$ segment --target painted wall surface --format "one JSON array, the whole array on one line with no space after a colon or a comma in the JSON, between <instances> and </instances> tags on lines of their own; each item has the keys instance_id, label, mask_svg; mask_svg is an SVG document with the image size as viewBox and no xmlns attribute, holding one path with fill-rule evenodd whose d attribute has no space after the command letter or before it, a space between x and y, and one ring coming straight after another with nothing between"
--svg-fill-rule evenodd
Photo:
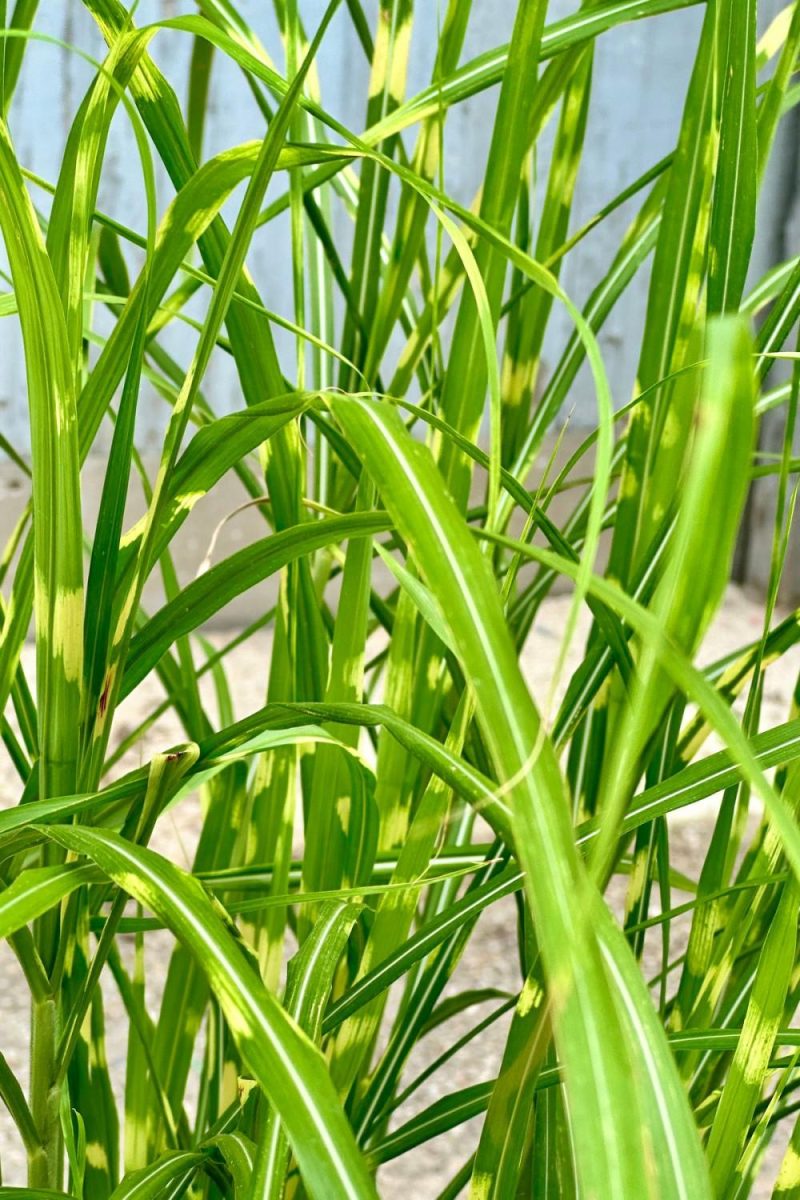
<instances>
[{"instance_id":1,"label":"painted wall surface","mask_svg":"<svg viewBox=\"0 0 800 1200\"><path fill-rule=\"evenodd\" d=\"M575 230L674 147L703 10L700 5L610 30L596 41L591 110L571 229ZM35 30L51 40L34 42L28 49L9 122L21 162L46 181L54 182L71 122L95 69L83 56L102 60L105 45L82 0L40 0ZM755 280L772 263L795 253L800 225L797 160L798 121L783 131L763 192L752 274ZM344 10L332 22L319 56L325 108L356 132L363 128L369 69ZM497 88L453 109L446 123L445 188L461 202L470 204L480 183L493 124ZM214 61L204 153L209 155L264 134L263 120L237 67L218 54ZM649 281L647 265L607 320L599 339L617 406L626 403L633 388ZM100 208L136 231L145 228L145 206L136 146L128 118L121 108L114 120L99 197ZM288 318L293 312L288 220L285 216L257 232L247 262L267 307ZM635 198L592 232L568 258L561 281L575 302L582 303L606 272L621 237L639 205ZM23 455L30 451L24 363L16 320L0 320L0 430ZM740 563L742 575L762 585L768 570L775 481L765 479L753 491L749 530ZM179 576L190 578L207 549L208 531L244 499L234 483L216 491L176 548ZM474 0L463 62L508 40L518 0ZM430 83L438 24L447 0L417 0L407 93L412 95ZM164 28L153 37L151 52L185 102L192 39L186 33ZM7 538L21 511L28 485L18 469L0 455L0 534ZM150 389L140 400L137 439L144 456L158 455L166 416L165 403ZM217 354L206 376L205 391L219 413L242 406L233 364ZM236 0L239 10L281 69L281 46L270 0ZM581 439L580 428L594 424L595 393L587 370L577 380L564 415L571 423L564 446ZM192 0L140 0L135 19L141 25L197 12ZM572 330L565 312L556 310L546 342L541 380L545 382ZM97 501L103 473L103 435L83 475L88 514ZM245 512L227 527L219 550L261 533L257 517ZM165 343L179 363L189 362L195 334L184 325L168 329ZM351 235L350 218L334 208L334 232L347 262ZM276 339L287 374L293 376L296 352L293 338L276 329ZM761 438L765 449L780 444L782 415L778 412L766 421ZM549 0L549 22L556 22L577 9L578 0ZM326 0L300 0L307 29L315 28ZM155 163L160 213L174 193L159 162ZM549 149L544 136L536 165L539 192L545 187ZM783 7L783 0L759 0L761 28ZM33 200L46 215L50 199L45 189L32 185ZM232 622L250 616L253 597L229 616ZM188 311L201 318L208 298L200 293ZM97 310L96 327L101 333L111 326L106 312ZM378 0L363 0L369 19L374 22ZM286 186L278 176L269 195L274 199ZM131 496L131 516L138 515L142 499ZM788 589L800 595L800 572ZM226 212L232 218L239 197L236 193Z\"/></svg>"},{"instance_id":2,"label":"painted wall surface","mask_svg":"<svg viewBox=\"0 0 800 1200\"><path fill-rule=\"evenodd\" d=\"M614 29L597 40L591 113L584 161L578 185L573 228L582 223L673 146L703 10L701 6ZM12 132L22 161L47 180L54 180L69 125L93 71L77 53L42 42L30 46L11 115ZM344 10L335 19L319 55L326 107L355 131L362 128L368 69ZM447 120L445 186L461 201L471 201L480 180L497 98L495 89L454 110ZM236 67L216 56L205 150L209 154L263 133L263 122ZM144 203L135 146L125 113L116 117L99 200L103 210L140 231L144 224ZM611 316L600 338L616 401L623 404L632 390L648 280L645 270ZM278 221L258 234L248 262L268 306L286 316L292 315L291 278L286 221ZM15 321L0 321L0 420L4 432L23 453L28 447L24 368ZM575 301L583 301L607 268L620 235L637 207L635 200L597 229L569 259L562 280ZM79 0L42 0L35 29L99 58L104 46L90 14ZM517 0L475 0L464 60L508 40ZM413 92L428 84L443 0L417 0L408 91ZM185 96L191 40L186 33L167 30L157 33L151 48L181 97ZM759 268L776 253L786 182L774 171L764 198L761 224L768 232L757 249ZM281 46L268 0L239 0L239 9L279 63ZM221 357L211 367L206 388L221 411L240 404L234 373ZM143 451L157 447L164 418L163 403L153 394L140 407L139 445ZM141 0L135 18L141 24L197 11L189 0ZM593 395L589 377L581 377L574 393L572 419L577 426L593 421ZM565 314L557 313L545 350L545 375L571 330ZM193 334L179 328L170 335L170 344L179 359L186 362ZM300 8L310 29L324 10L323 0L304 0ZM548 20L556 21L575 9L575 0L551 0ZM172 196L169 182L156 163L161 210ZM289 372L295 355L292 339L277 333ZM347 245L349 218L339 212L337 231ZM778 0L760 6L764 20L781 6ZM538 165L543 187L547 165L546 144ZM35 201L46 211L48 195L34 188ZM372 16L376 2L365 5ZM203 313L200 297L194 311Z\"/></svg>"}]
</instances>

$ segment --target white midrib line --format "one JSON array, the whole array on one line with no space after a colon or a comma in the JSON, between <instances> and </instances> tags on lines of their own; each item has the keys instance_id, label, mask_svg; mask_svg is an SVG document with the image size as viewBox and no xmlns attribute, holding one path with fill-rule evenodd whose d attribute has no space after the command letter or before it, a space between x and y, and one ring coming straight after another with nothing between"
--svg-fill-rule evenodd
<instances>
[{"instance_id":1,"label":"white midrib line","mask_svg":"<svg viewBox=\"0 0 800 1200\"><path fill-rule=\"evenodd\" d=\"M315 1130L338 1172L339 1179L346 1189L346 1194L354 1200L359 1200L359 1192L351 1189L349 1172L336 1147L329 1137L325 1119L316 1105L314 1097L298 1074L280 1039L258 1004L249 996L249 982L244 980L236 968L235 963L229 963L232 980L247 1003L248 1010L290 1077L294 1082L297 1093L309 1114L314 1114L316 1118ZM194 912L172 889L168 881L161 880L148 864L130 854L124 844L107 843L121 858L130 863L134 876L139 878L143 875L174 905L205 945L214 961L218 961L218 945L215 939L209 936L203 925L197 923ZM98 837L102 845L105 839L95 832L93 836Z\"/></svg>"},{"instance_id":2,"label":"white midrib line","mask_svg":"<svg viewBox=\"0 0 800 1200\"><path fill-rule=\"evenodd\" d=\"M590 1081L598 1098L595 1106L603 1121L607 1119L608 1107L600 1102L601 1097L609 1093L605 1058L596 1022L593 1018L593 1001L591 995L586 994L585 979L578 970L573 970L571 980L580 1013L580 1023L593 1066ZM393 451L395 458L443 546L449 546L449 540L437 516L424 495L420 493L405 457L393 434L374 408L363 400L357 400L360 410L366 414ZM515 707L507 702L508 698L498 684L498 692L508 729L521 765L526 761L528 750L526 739L518 723L514 718ZM460 584L467 608L474 617L475 626L483 632L484 625L457 559L449 554L448 559L455 578ZM559 909L562 928L575 928L575 919L570 902L559 888L551 887L551 896L554 906ZM612 1136L602 1140L616 1171L620 1170L617 1142L609 1125ZM534 805L531 812L542 833L538 806ZM600 967L599 952L597 962Z\"/></svg>"}]
</instances>

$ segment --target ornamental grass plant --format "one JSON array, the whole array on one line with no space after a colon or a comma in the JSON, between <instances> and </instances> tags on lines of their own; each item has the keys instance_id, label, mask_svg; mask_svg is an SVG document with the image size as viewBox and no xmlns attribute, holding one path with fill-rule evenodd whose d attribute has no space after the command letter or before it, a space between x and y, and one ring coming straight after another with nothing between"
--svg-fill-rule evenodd
<instances>
[{"instance_id":1,"label":"ornamental grass plant","mask_svg":"<svg viewBox=\"0 0 800 1200\"><path fill-rule=\"evenodd\" d=\"M750 267L763 181L781 128L797 116L800 3L769 20L756 0L583 0L565 17L544 0L518 0L509 42L465 58L470 21L493 0L441 0L429 86L405 86L415 43L413 0L333 0L327 7L274 0L281 38L267 45L231 0L199 0L150 25L125 0L82 0L106 48L66 47L91 63L91 84L69 117L58 173L42 178L15 148L15 89L35 89L44 63L37 0L1 2L0 232L5 254L1 316L18 327L24 351L31 458L3 432L1 449L24 472L31 496L1 556L0 699L5 773L16 802L0 810L0 924L30 996L30 1077L19 1078L0 1055L0 1120L25 1150L28 1180L5 1179L2 1197L367 1200L381 1193L380 1164L402 1156L409 1200L434 1194L416 1162L421 1145L475 1117L441 1200L691 1200L800 1197L798 883L800 872L800 713L764 727L764 672L800 641L800 614L778 611L795 505L800 260L789 256L761 276ZM662 16L683 7L701 10L675 148L612 196L582 173L596 45L634 23L657 43ZM736 652L709 665L702 643L732 575L753 479L772 481L771 562L760 630ZM185 581L174 558L186 517L234 476L260 533ZM479 989L459 989L457 968L487 909L513 896L518 965L514 990L499 991L489 945ZM634 394L614 395L598 339L616 304L649 278ZM336 22L370 70L361 123L348 129L329 110L319 51ZM552 590L570 591L548 703L535 705L518 660ZM162 702L124 741L136 753L158 711L172 712L184 739L122 771L118 705L155 680ZM450 194L444 152L478 153L452 117L481 95L493 114L479 193L465 204ZM203 150L211 80L224 66L260 135L214 154ZM134 134L124 170L146 201L136 228L102 207L109 146L120 124ZM612 259L577 305L560 282L566 265L623 211L630 216ZM278 313L247 260L272 222L286 231L292 310ZM434 1065L442 1098L420 1112L411 1055L431 1031L457 1019L461 1034ZM671 855L669 815L713 798L714 819L692 872ZM278 597L247 628L211 644L203 628L265 579ZM264 704L235 718L227 654L250 639ZM198 795L202 821L191 866L150 839ZM155 465L140 453L141 396L156 396L166 419ZM126 1061L109 1063L103 1024L111 993L125 1014ZM485 1070L466 1090L451 1079L452 1056L463 1045ZM594 424L566 447L564 422L580 398L593 404ZM102 462L101 500L90 518L83 466ZM765 414L782 416L782 442L766 454L758 430ZM168 48L192 55L188 90L170 77ZM219 361L235 380L232 409L207 381ZM486 1031L502 1018L508 1028L501 1057L486 1055ZM595 197L595 216L578 223L572 201L581 186ZM567 314L570 334L551 354L547 331ZM780 1167L764 1175L776 1136L787 1144ZM145 497L131 522L125 499ZM22 648L35 637L35 673Z\"/></svg>"}]
</instances>

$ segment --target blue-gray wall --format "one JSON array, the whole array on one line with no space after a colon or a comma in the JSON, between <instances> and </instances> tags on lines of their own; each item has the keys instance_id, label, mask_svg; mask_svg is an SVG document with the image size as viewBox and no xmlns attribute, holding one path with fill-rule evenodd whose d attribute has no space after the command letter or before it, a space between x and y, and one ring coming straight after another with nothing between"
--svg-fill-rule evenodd
<instances>
[{"instance_id":1,"label":"blue-gray wall","mask_svg":"<svg viewBox=\"0 0 800 1200\"><path fill-rule=\"evenodd\" d=\"M703 5L614 29L597 40L591 112L573 216L574 230L674 146L703 10ZM92 76L92 67L77 54L39 41L29 47L11 114L11 130L22 162L49 180L55 179L70 122ZM797 250L800 210L796 201L798 124L795 115L779 141L762 195L753 276ZM344 10L336 16L319 56L325 107L355 131L362 128L369 70ZM446 126L445 187L462 202L470 203L481 180L497 100L494 89L451 111ZM263 123L238 69L218 55L214 63L206 155L263 134ZM624 404L632 392L649 278L645 269L610 317L599 338L617 405ZM144 228L145 208L135 145L123 110L115 119L100 195L100 207L138 230ZM0 429L23 455L29 450L24 363L15 319L0 320ZM562 282L573 299L582 303L605 272L639 200L634 200L595 230L567 259ZM288 225L284 218L258 233L247 262L268 306L287 317L292 313ZM79 47L85 54L102 59L104 47L93 20L79 0L40 0L36 31ZM769 569L774 481L767 479L754 488L748 537L740 565L743 576L762 585ZM518 0L474 0L464 60L507 41ZM447 0L417 0L408 89L410 95L429 83L438 23ZM205 552L208 529L242 499L233 487L222 492L188 532L177 562L181 575L191 575ZM151 44L152 52L183 100L186 92L191 39L184 33L161 31ZM28 487L17 468L0 457L0 534L9 535ZM270 0L236 0L241 11L280 66L280 43ZM232 364L220 355L211 365L205 388L219 411L241 405ZM141 401L138 440L142 452L158 452L166 413L164 402L151 392ZM569 402L571 429L567 443L594 420L594 392L587 372L578 379ZM197 11L191 0L140 0L135 18L141 24ZM571 331L565 313L556 312L545 348L544 379ZM90 459L84 477L87 512L92 510L103 475L103 453ZM181 326L169 331L170 345L180 361L187 362L193 335ZM766 420L761 439L765 449L780 445L782 416L778 411ZM327 0L300 0L308 29L320 18ZM577 7L577 0L550 0L549 22L563 18ZM292 374L295 352L292 339L276 331L287 371ZM785 0L758 0L762 30ZM336 237L347 248L351 231L348 217L334 213ZM156 163L161 212L172 197L171 187ZM248 535L250 513L231 525L232 545ZM544 136L537 166L539 179L546 180L548 141ZM788 593L800 596L800 570L792 570ZM47 195L33 187L34 200L47 211ZM378 0L364 0L371 21ZM193 313L201 317L204 297L197 297ZM277 179L273 194L286 185Z\"/></svg>"},{"instance_id":2,"label":"blue-gray wall","mask_svg":"<svg viewBox=\"0 0 800 1200\"><path fill-rule=\"evenodd\" d=\"M598 39L593 99L585 156L577 192L574 221L579 224L673 147L703 8L699 7L615 29ZM89 64L57 46L36 43L29 48L10 122L21 161L46 177L54 180L70 120L92 75ZM343 11L336 18L319 57L326 106L354 130L362 125L368 69ZM447 121L446 188L468 202L480 181L497 93L492 91L454 110ZM210 153L263 133L263 125L236 67L216 56L206 150ZM116 119L99 200L103 209L141 230L144 223L143 198L135 147L123 112ZM600 340L618 404L625 402L632 387L647 284L644 272L609 320ZM24 452L28 443L23 361L14 320L0 321L0 419L4 433ZM562 280L572 297L581 302L605 271L620 236L637 204L636 200L595 231L569 259ZM258 235L248 262L269 306L291 316L291 279L285 222ZM43 0L35 27L99 58L104 50L93 21L79 0ZM475 0L465 58L505 41L508 36L517 0ZM417 0L409 88L413 92L429 82L441 2ZM764 198L757 261L763 267L774 254L784 212L786 184L779 176L787 155L780 155ZM185 95L190 39L185 33L159 32L151 49L180 94ZM240 8L271 53L280 56L280 43L268 0L240 0ZM220 407L237 406L236 383L228 363L213 363L207 387ZM162 402L151 396L142 407L140 443L143 450L157 447L164 414ZM139 24L196 10L190 0L141 0L136 15ZM575 388L574 423L591 423L594 402L588 377ZM545 353L551 362L570 330L567 318L558 313ZM307 0L300 6L310 28L323 10L323 0ZM549 20L558 20L577 6L568 0L551 0ZM174 336L175 349L185 358L189 335L180 329ZM780 6L779 0L762 0L762 22ZM161 205L168 201L171 188L159 172ZM279 336L290 369L293 347ZM542 180L546 170L546 149L541 162ZM33 192L39 202L47 203L42 193Z\"/></svg>"}]
</instances>

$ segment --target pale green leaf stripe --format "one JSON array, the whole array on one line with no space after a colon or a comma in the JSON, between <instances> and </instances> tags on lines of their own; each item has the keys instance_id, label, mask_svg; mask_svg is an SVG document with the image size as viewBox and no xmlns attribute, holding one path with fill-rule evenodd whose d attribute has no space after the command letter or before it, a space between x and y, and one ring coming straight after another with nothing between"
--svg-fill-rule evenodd
<instances>
[{"instance_id":1,"label":"pale green leaf stripe","mask_svg":"<svg viewBox=\"0 0 800 1200\"><path fill-rule=\"evenodd\" d=\"M767 1076L775 1042L786 1007L795 958L799 893L796 881L791 878L783 887L780 900L762 947L757 970L734 1060L722 1091L709 1137L707 1149L712 1180L717 1196L723 1196L733 1189L735 1168Z\"/></svg>"},{"instance_id":2,"label":"pale green leaf stripe","mask_svg":"<svg viewBox=\"0 0 800 1200\"><path fill-rule=\"evenodd\" d=\"M389 519L381 512L355 513L308 522L260 540L234 554L192 582L167 604L132 638L121 693L123 698L141 681L178 637L195 629L232 599L286 565L321 547L339 542L343 538L382 532L390 527Z\"/></svg>"},{"instance_id":3,"label":"pale green leaf stripe","mask_svg":"<svg viewBox=\"0 0 800 1200\"><path fill-rule=\"evenodd\" d=\"M613 583L594 576L587 587L594 595L616 609L619 615L630 624L641 638L647 640L659 649L659 661L676 686L698 705L710 727L718 733L737 762L740 775L762 799L769 812L794 872L800 879L800 835L790 806L766 778L747 738L727 704L718 692L681 652L675 644L665 641L661 625L657 619ZM486 532L481 534L573 579L577 576L575 565L552 552L525 544L510 538Z\"/></svg>"},{"instance_id":4,"label":"pale green leaf stripe","mask_svg":"<svg viewBox=\"0 0 800 1200\"><path fill-rule=\"evenodd\" d=\"M323 1009L328 1000L337 966L358 913L360 904L334 901L324 905L312 929L295 958L290 961L284 1002L286 1010L308 1036L316 1043L319 1039ZM267 1200L282 1200L289 1154L284 1135L275 1112L270 1110L265 1131L259 1146L252 1188L252 1198L263 1197Z\"/></svg>"},{"instance_id":5,"label":"pale green leaf stripe","mask_svg":"<svg viewBox=\"0 0 800 1200\"><path fill-rule=\"evenodd\" d=\"M648 402L633 409L627 434L626 453L609 561L609 573L627 587L637 562L648 546L638 544L652 497L651 478L661 450L670 449L666 438L662 438L668 407L673 419L680 418L671 392L648 390L684 364L688 335L694 323L702 276L703 257L699 252L708 218L708 197L711 185L712 153L716 147L713 124L714 52L716 44L716 9L707 8L685 103L676 151L667 179L661 222L653 263L636 380L636 393L648 392ZM671 439L680 446L680 436Z\"/></svg>"},{"instance_id":6,"label":"pale green leaf stripe","mask_svg":"<svg viewBox=\"0 0 800 1200\"><path fill-rule=\"evenodd\" d=\"M753 419L754 400L751 339L744 318L729 316L710 323L707 338L708 361L701 395L693 412L697 428L686 457L681 478L681 500L662 575L650 605L665 644L677 646L691 660L720 602L730 574L730 564L746 492L747 472L754 440ZM637 646L636 673L630 686L630 698L617 719L600 774L598 807L605 821L593 859L604 879L603 859L611 867L616 830L635 787L646 745L656 732L671 696L670 684L658 660L664 654L652 640ZM708 545L714 545L714 556L708 556Z\"/></svg>"},{"instance_id":7,"label":"pale green leaf stripe","mask_svg":"<svg viewBox=\"0 0 800 1200\"><path fill-rule=\"evenodd\" d=\"M0 1190L0 1200L75 1200L70 1194L59 1191L35 1188L3 1186Z\"/></svg>"},{"instance_id":8,"label":"pale green leaf stripe","mask_svg":"<svg viewBox=\"0 0 800 1200\"><path fill-rule=\"evenodd\" d=\"M497 1080L490 1079L450 1094L435 1102L375 1144L369 1151L373 1161L382 1163L406 1153L421 1144L485 1111ZM701 1048L717 1053L724 1053L734 1049L741 1034L739 1029L699 1029L671 1035L668 1042L675 1052ZM559 1067L546 1067L540 1074L537 1083L537 1091L550 1088L560 1081L561 1073ZM775 1037L776 1046L797 1047L800 1043L800 1031L793 1029L783 1029Z\"/></svg>"},{"instance_id":9,"label":"pale green leaf stripe","mask_svg":"<svg viewBox=\"0 0 800 1200\"><path fill-rule=\"evenodd\" d=\"M6 118L18 79L26 43L24 36L19 36L5 45L0 66L0 79L2 83L0 94L2 101L2 116ZM29 30L37 11L39 0L15 0L13 14L7 22L7 27L22 35Z\"/></svg>"},{"instance_id":10,"label":"pale green leaf stripe","mask_svg":"<svg viewBox=\"0 0 800 1200\"><path fill-rule=\"evenodd\" d=\"M84 317L84 291L91 245L92 225L91 216L95 206L110 125L119 100L123 98L138 146L147 203L148 254L151 250L156 221L155 182L150 150L137 113L123 92L138 61L146 50L149 34L139 33L119 38L89 88L72 125L62 161L47 230L47 248L65 314L69 351L77 378L81 366Z\"/></svg>"},{"instance_id":11,"label":"pale green leaf stripe","mask_svg":"<svg viewBox=\"0 0 800 1200\"><path fill-rule=\"evenodd\" d=\"M69 355L64 315L33 207L24 184L5 123L0 121L0 225L9 258L25 351L33 458L34 564L37 650L37 686L40 709L41 749L40 773L43 795L74 791L78 749L77 726L81 695L83 594L82 539L75 386Z\"/></svg>"},{"instance_id":12,"label":"pale green leaf stripe","mask_svg":"<svg viewBox=\"0 0 800 1200\"><path fill-rule=\"evenodd\" d=\"M164 1189L181 1179L190 1180L196 1171L204 1165L205 1155L196 1151L168 1155L145 1167L126 1176L111 1195L111 1200L158 1200L166 1194Z\"/></svg>"},{"instance_id":13,"label":"pale green leaf stripe","mask_svg":"<svg viewBox=\"0 0 800 1200\"><path fill-rule=\"evenodd\" d=\"M362 137L369 145L376 146L413 124L434 116L444 109L502 81L508 65L508 46L504 45L479 56L448 77L429 86L367 129ZM700 4L705 0L610 0L606 3L589 5L544 29L537 58L542 61L552 58L621 24ZM265 56L220 26L201 16L191 15L176 17L159 22L147 29L180 29L208 40L258 78L264 81L275 96L282 97L288 89L287 81L265 61ZM298 101L299 105L334 131L341 131L338 122L314 101L302 95Z\"/></svg>"},{"instance_id":14,"label":"pale green leaf stripe","mask_svg":"<svg viewBox=\"0 0 800 1200\"><path fill-rule=\"evenodd\" d=\"M241 1133L223 1133L211 1139L203 1145L210 1149L214 1148L218 1150L232 1176L235 1200L250 1200L249 1190L255 1157L255 1147L251 1140Z\"/></svg>"},{"instance_id":15,"label":"pale green leaf stripe","mask_svg":"<svg viewBox=\"0 0 800 1200\"><path fill-rule=\"evenodd\" d=\"M244 265L258 211L275 168L296 98L301 92L305 77L340 0L330 0L307 55L289 87L274 118L270 123L261 147L221 263L217 280L190 365L171 411L157 475L149 501L143 533L134 571L125 592L121 614L112 640L107 669L105 724L97 723L95 736L104 749L110 727L110 718L118 701L122 673L120 667L126 656L145 579L158 531L158 522L168 496L168 480L175 466L192 409Z\"/></svg>"},{"instance_id":16,"label":"pale green leaf stripe","mask_svg":"<svg viewBox=\"0 0 800 1200\"><path fill-rule=\"evenodd\" d=\"M719 158L715 180L709 240L708 310L713 313L737 310L744 288L756 226L757 174L756 70L756 34L757 0L725 0L721 17L723 31L727 34L726 52L719 67L720 89L722 93Z\"/></svg>"},{"instance_id":17,"label":"pale green leaf stripe","mask_svg":"<svg viewBox=\"0 0 800 1200\"><path fill-rule=\"evenodd\" d=\"M179 941L189 949L208 978L244 1060L279 1113L310 1194L318 1200L372 1200L377 1196L332 1086L322 1056L294 1024L254 972L252 966L225 927L200 883L150 850L133 845L112 832L74 827L51 832L63 846L94 861L117 885L163 920Z\"/></svg>"},{"instance_id":18,"label":"pale green leaf stripe","mask_svg":"<svg viewBox=\"0 0 800 1200\"><path fill-rule=\"evenodd\" d=\"M236 726L213 736L193 771L201 778L205 770L215 770L214 763L230 755L238 737L252 736L258 722L292 721L301 727L307 718L368 726L384 723L414 753L458 793L504 828L508 828L508 805L496 797L497 786L461 758L448 754L444 747L382 707L373 705L299 705L276 705L246 720L250 733L238 734ZM704 758L637 795L622 825L623 835L634 831L639 825L691 805L740 781L744 771L726 749ZM0 838L50 819L69 821L74 815L143 794L148 768L142 768L102 791L33 802L0 812ZM800 720L795 720L758 734L748 743L752 760L764 771L800 758ZM576 832L580 843L597 837L597 829L585 824ZM189 789L194 774L187 776Z\"/></svg>"},{"instance_id":19,"label":"pale green leaf stripe","mask_svg":"<svg viewBox=\"0 0 800 1200\"><path fill-rule=\"evenodd\" d=\"M489 568L447 495L428 452L410 437L395 412L366 400L334 398L330 407L379 488L390 512L446 615L467 676L475 692L478 716L499 773L511 795L516 849L523 867L552 998L556 1041L563 1063L579 1173L588 1196L657 1194L695 1199L709 1195L707 1174L694 1125L662 1031L639 1020L639 1009L621 977L611 978L600 954L597 924L603 927L603 941L620 958L630 952L586 878L575 849L564 786L556 760L522 678ZM622 1104L631 1115L625 1138L611 1115ZM636 974L636 986L644 993L644 982ZM640 1135L631 1140L631 1127Z\"/></svg>"},{"instance_id":20,"label":"pale green leaf stripe","mask_svg":"<svg viewBox=\"0 0 800 1200\"><path fill-rule=\"evenodd\" d=\"M509 867L457 901L420 929L351 987L343 996L330 1006L323 1023L323 1032L331 1032L409 970L412 965L440 945L448 936L456 934L468 920L498 900L519 890L523 881L523 875L513 868Z\"/></svg>"},{"instance_id":21,"label":"pale green leaf stripe","mask_svg":"<svg viewBox=\"0 0 800 1200\"><path fill-rule=\"evenodd\" d=\"M152 557L155 562L168 546L180 527L199 500L248 453L261 446L290 421L301 414L310 403L311 395L288 393L216 419L201 427L178 460L168 481L163 514L160 519ZM120 556L120 578L131 564L143 533L144 519L125 534Z\"/></svg>"},{"instance_id":22,"label":"pale green leaf stripe","mask_svg":"<svg viewBox=\"0 0 800 1200\"><path fill-rule=\"evenodd\" d=\"M24 870L0 895L0 940L9 938L12 934L50 909L82 884L98 881L97 872L92 868L72 863Z\"/></svg>"}]
</instances>

